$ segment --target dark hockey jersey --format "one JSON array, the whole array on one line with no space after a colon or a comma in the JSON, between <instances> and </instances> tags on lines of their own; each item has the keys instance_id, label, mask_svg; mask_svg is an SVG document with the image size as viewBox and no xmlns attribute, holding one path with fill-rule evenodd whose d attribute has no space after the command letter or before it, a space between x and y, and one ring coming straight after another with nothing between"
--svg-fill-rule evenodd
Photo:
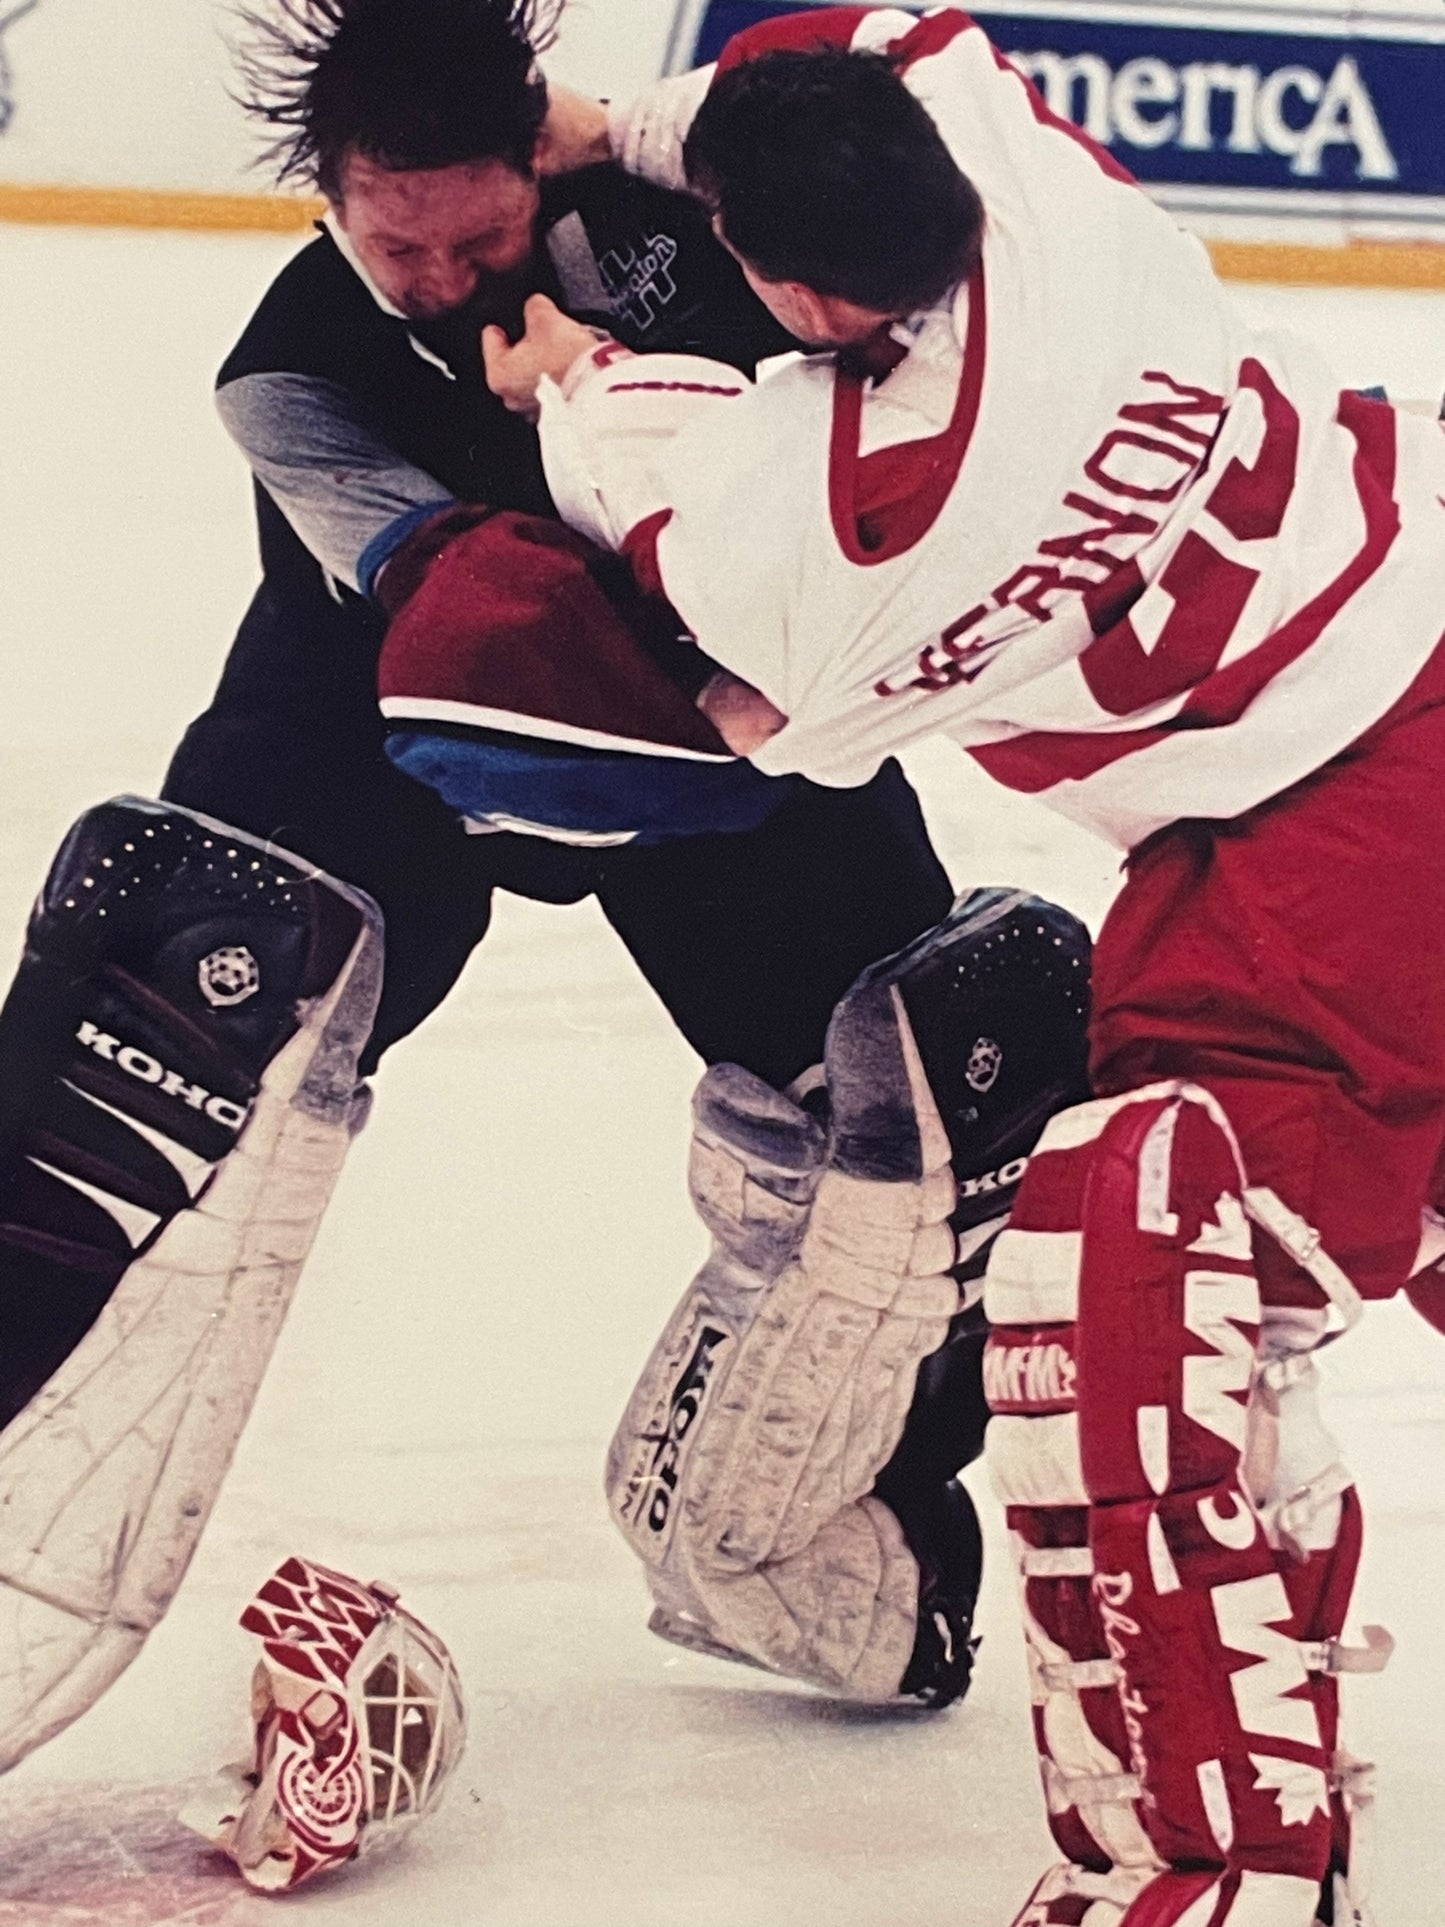
<instances>
[{"instance_id":1,"label":"dark hockey jersey","mask_svg":"<svg viewBox=\"0 0 1445 1927\"><path fill-rule=\"evenodd\" d=\"M369 595L381 567L414 527L457 500L545 515L553 513L532 426L506 410L485 386L477 341L482 316L467 313L419 323L388 310L330 231L324 231L280 273L218 376L218 406L253 468L264 579L218 693L218 707L268 707L361 727L364 709L376 716L376 665L385 621ZM754 298L696 202L603 167L544 184L534 287L637 348L695 349L750 371L759 359L794 345ZM627 717L617 717L616 734L630 735ZM767 790L781 799L791 784Z\"/></svg>"}]
</instances>

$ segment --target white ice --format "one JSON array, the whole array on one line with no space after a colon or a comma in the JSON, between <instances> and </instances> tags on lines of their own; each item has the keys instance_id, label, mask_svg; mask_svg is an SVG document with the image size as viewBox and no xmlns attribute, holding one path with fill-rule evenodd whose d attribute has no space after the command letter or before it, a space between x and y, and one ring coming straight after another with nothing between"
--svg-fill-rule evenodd
<instances>
[{"instance_id":1,"label":"white ice","mask_svg":"<svg viewBox=\"0 0 1445 1927\"><path fill-rule=\"evenodd\" d=\"M938 1718L850 1712L761 1676L677 1653L645 1633L643 1587L599 1496L602 1448L647 1347L701 1253L683 1187L688 1096L697 1068L597 914L502 900L494 929L456 995L383 1069L373 1121L355 1149L214 1518L180 1597L139 1661L89 1716L0 1785L0 1927L241 1926L301 1917L341 1927L782 1927L1004 1927L1051 1855L1039 1815L1010 1578L994 1548L977 1685L965 1706ZM154 791L170 745L207 696L254 575L246 477L209 410L211 373L292 242L0 228L0 625L1 970L7 977L27 906L64 827L90 802L124 789ZM452 1644L470 1692L473 1737L450 1802L399 1856L360 1866L286 1905L253 1899L171 1821L186 1786L241 1749L251 1651L234 1620L253 1586L291 1551L396 1583ZM1351 1692L1351 1745L1382 1763L1377 1886L1381 1927L1437 1927L1445 1905L1441 1577L1445 1577L1445 1340L1391 1305L1328 1358L1334 1422L1363 1488L1372 1529L1357 1605L1400 1639L1392 1669ZM955 880L1025 883L1098 919L1116 883L1110 852L968 776L961 757L927 754L915 771ZM1244 290L1251 315L1308 328L1334 351L1343 378L1423 397L1445 378L1445 297Z\"/></svg>"}]
</instances>

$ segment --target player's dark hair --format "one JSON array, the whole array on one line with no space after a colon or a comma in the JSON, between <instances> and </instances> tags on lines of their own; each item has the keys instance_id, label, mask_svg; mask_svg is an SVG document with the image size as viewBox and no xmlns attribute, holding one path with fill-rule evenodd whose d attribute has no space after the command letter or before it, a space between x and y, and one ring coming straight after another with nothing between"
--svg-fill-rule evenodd
<instances>
[{"instance_id":1,"label":"player's dark hair","mask_svg":"<svg viewBox=\"0 0 1445 1927\"><path fill-rule=\"evenodd\" d=\"M773 50L716 77L685 139L684 161L690 186L716 211L728 241L766 281L792 281L889 314L930 306L977 264L984 214L976 191L954 162L929 115L883 56L820 46L812 51Z\"/></svg>"},{"instance_id":2,"label":"player's dark hair","mask_svg":"<svg viewBox=\"0 0 1445 1927\"><path fill-rule=\"evenodd\" d=\"M389 169L427 169L496 158L530 174L535 143L547 106L546 88L533 57L553 39L561 0L273 0L266 14L247 6L239 12L248 40L235 50L244 109L277 132L263 156L278 180L314 183L330 198L339 199L343 158L352 150Z\"/></svg>"}]
</instances>

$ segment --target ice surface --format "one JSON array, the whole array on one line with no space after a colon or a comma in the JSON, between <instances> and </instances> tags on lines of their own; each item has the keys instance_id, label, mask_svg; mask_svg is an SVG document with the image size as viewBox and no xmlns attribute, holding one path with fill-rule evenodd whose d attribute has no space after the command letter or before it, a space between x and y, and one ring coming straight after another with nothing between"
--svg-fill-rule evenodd
<instances>
[{"instance_id":1,"label":"ice surface","mask_svg":"<svg viewBox=\"0 0 1445 1927\"><path fill-rule=\"evenodd\" d=\"M986 1645L973 1696L942 1718L849 1712L754 1674L675 1652L646 1635L641 1580L606 1519L599 1487L603 1446L641 1358L701 1251L682 1182L692 1062L598 914L503 901L491 936L448 1006L389 1060L224 1494L179 1600L135 1667L87 1718L0 1785L0 1927L243 1927L300 1916L342 1927L735 1927L1003 1927L1048 1857L1024 1719L1022 1662L1008 1575L995 1557L983 1616ZM170 744L207 695L254 574L246 479L208 407L210 374L291 242L0 228L0 822L0 965L7 977L27 905L67 822L101 795L156 785ZM252 1899L170 1819L187 1786L241 1747L250 1654L234 1619L255 1583L290 1551L397 1584L452 1644L471 1694L472 1742L449 1805L406 1849L279 1904ZM1445 1571L1445 1343L1401 1307L1386 1307L1328 1361L1333 1417L1365 1493L1372 1525L1359 1612L1390 1624L1401 1644L1389 1673L1354 1690L1352 1745L1381 1761L1380 1927L1437 1927L1445 1905L1439 1583ZM1097 919L1115 885L1112 853L1026 802L988 791L956 754L928 752L915 770L956 880L1026 883ZM1343 377L1423 396L1445 378L1445 297L1243 290L1255 319L1299 322L1333 350Z\"/></svg>"}]
</instances>

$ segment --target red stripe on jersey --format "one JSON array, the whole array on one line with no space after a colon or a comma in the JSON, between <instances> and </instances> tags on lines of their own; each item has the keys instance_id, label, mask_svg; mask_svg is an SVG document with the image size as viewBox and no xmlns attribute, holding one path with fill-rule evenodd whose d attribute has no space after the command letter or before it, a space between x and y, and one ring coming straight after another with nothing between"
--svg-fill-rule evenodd
<instances>
[{"instance_id":1,"label":"red stripe on jersey","mask_svg":"<svg viewBox=\"0 0 1445 1927\"><path fill-rule=\"evenodd\" d=\"M837 6L812 9L759 22L735 35L727 42L718 58L716 72L721 74L774 51L814 51L822 47L850 48L864 13L856 6Z\"/></svg>"},{"instance_id":2,"label":"red stripe on jersey","mask_svg":"<svg viewBox=\"0 0 1445 1927\"><path fill-rule=\"evenodd\" d=\"M1035 85L990 42L990 51L997 68L1017 80L1024 89L1032 113L1039 123L1061 133L1087 152L1107 175L1121 183L1137 186L1137 181L1110 152L1072 122L1054 113Z\"/></svg>"},{"instance_id":3,"label":"red stripe on jersey","mask_svg":"<svg viewBox=\"0 0 1445 1927\"><path fill-rule=\"evenodd\" d=\"M1040 794L1067 780L1081 781L1126 756L1168 739L1172 732L1163 728L1103 735L1090 732L1030 732L997 744L969 746L967 752L989 775L1006 787L1027 794Z\"/></svg>"},{"instance_id":4,"label":"red stripe on jersey","mask_svg":"<svg viewBox=\"0 0 1445 1927\"><path fill-rule=\"evenodd\" d=\"M917 543L933 525L955 485L975 427L983 381L987 343L986 294L981 264L969 279L969 313L957 394L950 422L939 435L902 442L863 456L859 453L864 380L840 366L835 374L829 457L829 502L834 534L846 558L858 566L869 566L896 558Z\"/></svg>"},{"instance_id":5,"label":"red stripe on jersey","mask_svg":"<svg viewBox=\"0 0 1445 1927\"><path fill-rule=\"evenodd\" d=\"M672 518L673 510L665 508L645 517L628 532L621 543L621 553L627 558L637 583L647 593L666 597L657 550L660 534Z\"/></svg>"},{"instance_id":6,"label":"red stripe on jersey","mask_svg":"<svg viewBox=\"0 0 1445 1927\"><path fill-rule=\"evenodd\" d=\"M1352 471L1365 519L1365 535L1360 548L1332 583L1240 660L1205 677L1188 696L1175 720L1149 729L1103 734L1088 732L1030 732L1001 743L973 746L968 752L986 772L1007 787L1035 795L1068 780L1082 781L1123 758L1177 737L1182 731L1226 726L1238 720L1274 677L1305 653L1346 603L1382 566L1399 532L1400 514L1392 495L1395 466L1395 420L1389 406L1342 393L1336 418L1357 442ZM1207 601L1208 586L1196 586L1195 594Z\"/></svg>"},{"instance_id":7,"label":"red stripe on jersey","mask_svg":"<svg viewBox=\"0 0 1445 1927\"><path fill-rule=\"evenodd\" d=\"M1090 609L1097 640L1081 654L1079 669L1091 694L1103 709L1122 718L1182 696L1204 683L1222 661L1259 578L1260 570L1223 554L1198 526L1187 529L1159 577L1158 588L1172 605L1159 631L1145 646L1126 608L1109 628L1101 628L1095 609ZM1204 505L1210 516L1243 543L1270 540L1280 531L1295 489L1299 441L1299 414L1256 357L1243 360L1236 379L1241 395L1253 395L1264 417L1264 434L1252 466L1234 457L1209 489ZM1171 492L1176 495L1189 477L1181 472Z\"/></svg>"},{"instance_id":8,"label":"red stripe on jersey","mask_svg":"<svg viewBox=\"0 0 1445 1927\"><path fill-rule=\"evenodd\" d=\"M759 22L730 38L718 58L717 73L722 73L768 53L779 51L813 51L824 46L850 49L868 10L855 6L817 8ZM927 16L882 50L900 73L919 60L941 51L959 34L976 25L967 13L953 9Z\"/></svg>"},{"instance_id":9,"label":"red stripe on jersey","mask_svg":"<svg viewBox=\"0 0 1445 1927\"><path fill-rule=\"evenodd\" d=\"M729 397L738 396L745 392L741 386L727 387L715 384L673 380L639 380L609 384L608 393L647 392L677 392L707 394Z\"/></svg>"},{"instance_id":10,"label":"red stripe on jersey","mask_svg":"<svg viewBox=\"0 0 1445 1927\"><path fill-rule=\"evenodd\" d=\"M976 26L971 17L961 10L949 10L925 16L903 36L888 45L884 51L900 74L917 61L939 53L960 34Z\"/></svg>"},{"instance_id":11,"label":"red stripe on jersey","mask_svg":"<svg viewBox=\"0 0 1445 1927\"><path fill-rule=\"evenodd\" d=\"M1400 530L1400 512L1393 498L1396 453L1394 412L1387 405L1342 393L1336 418L1357 443L1352 472L1365 518L1365 537L1358 552L1335 580L1245 657L1210 676L1192 692L1174 727L1178 728L1216 727L1235 721L1273 677L1303 654L1350 598L1380 569Z\"/></svg>"}]
</instances>

